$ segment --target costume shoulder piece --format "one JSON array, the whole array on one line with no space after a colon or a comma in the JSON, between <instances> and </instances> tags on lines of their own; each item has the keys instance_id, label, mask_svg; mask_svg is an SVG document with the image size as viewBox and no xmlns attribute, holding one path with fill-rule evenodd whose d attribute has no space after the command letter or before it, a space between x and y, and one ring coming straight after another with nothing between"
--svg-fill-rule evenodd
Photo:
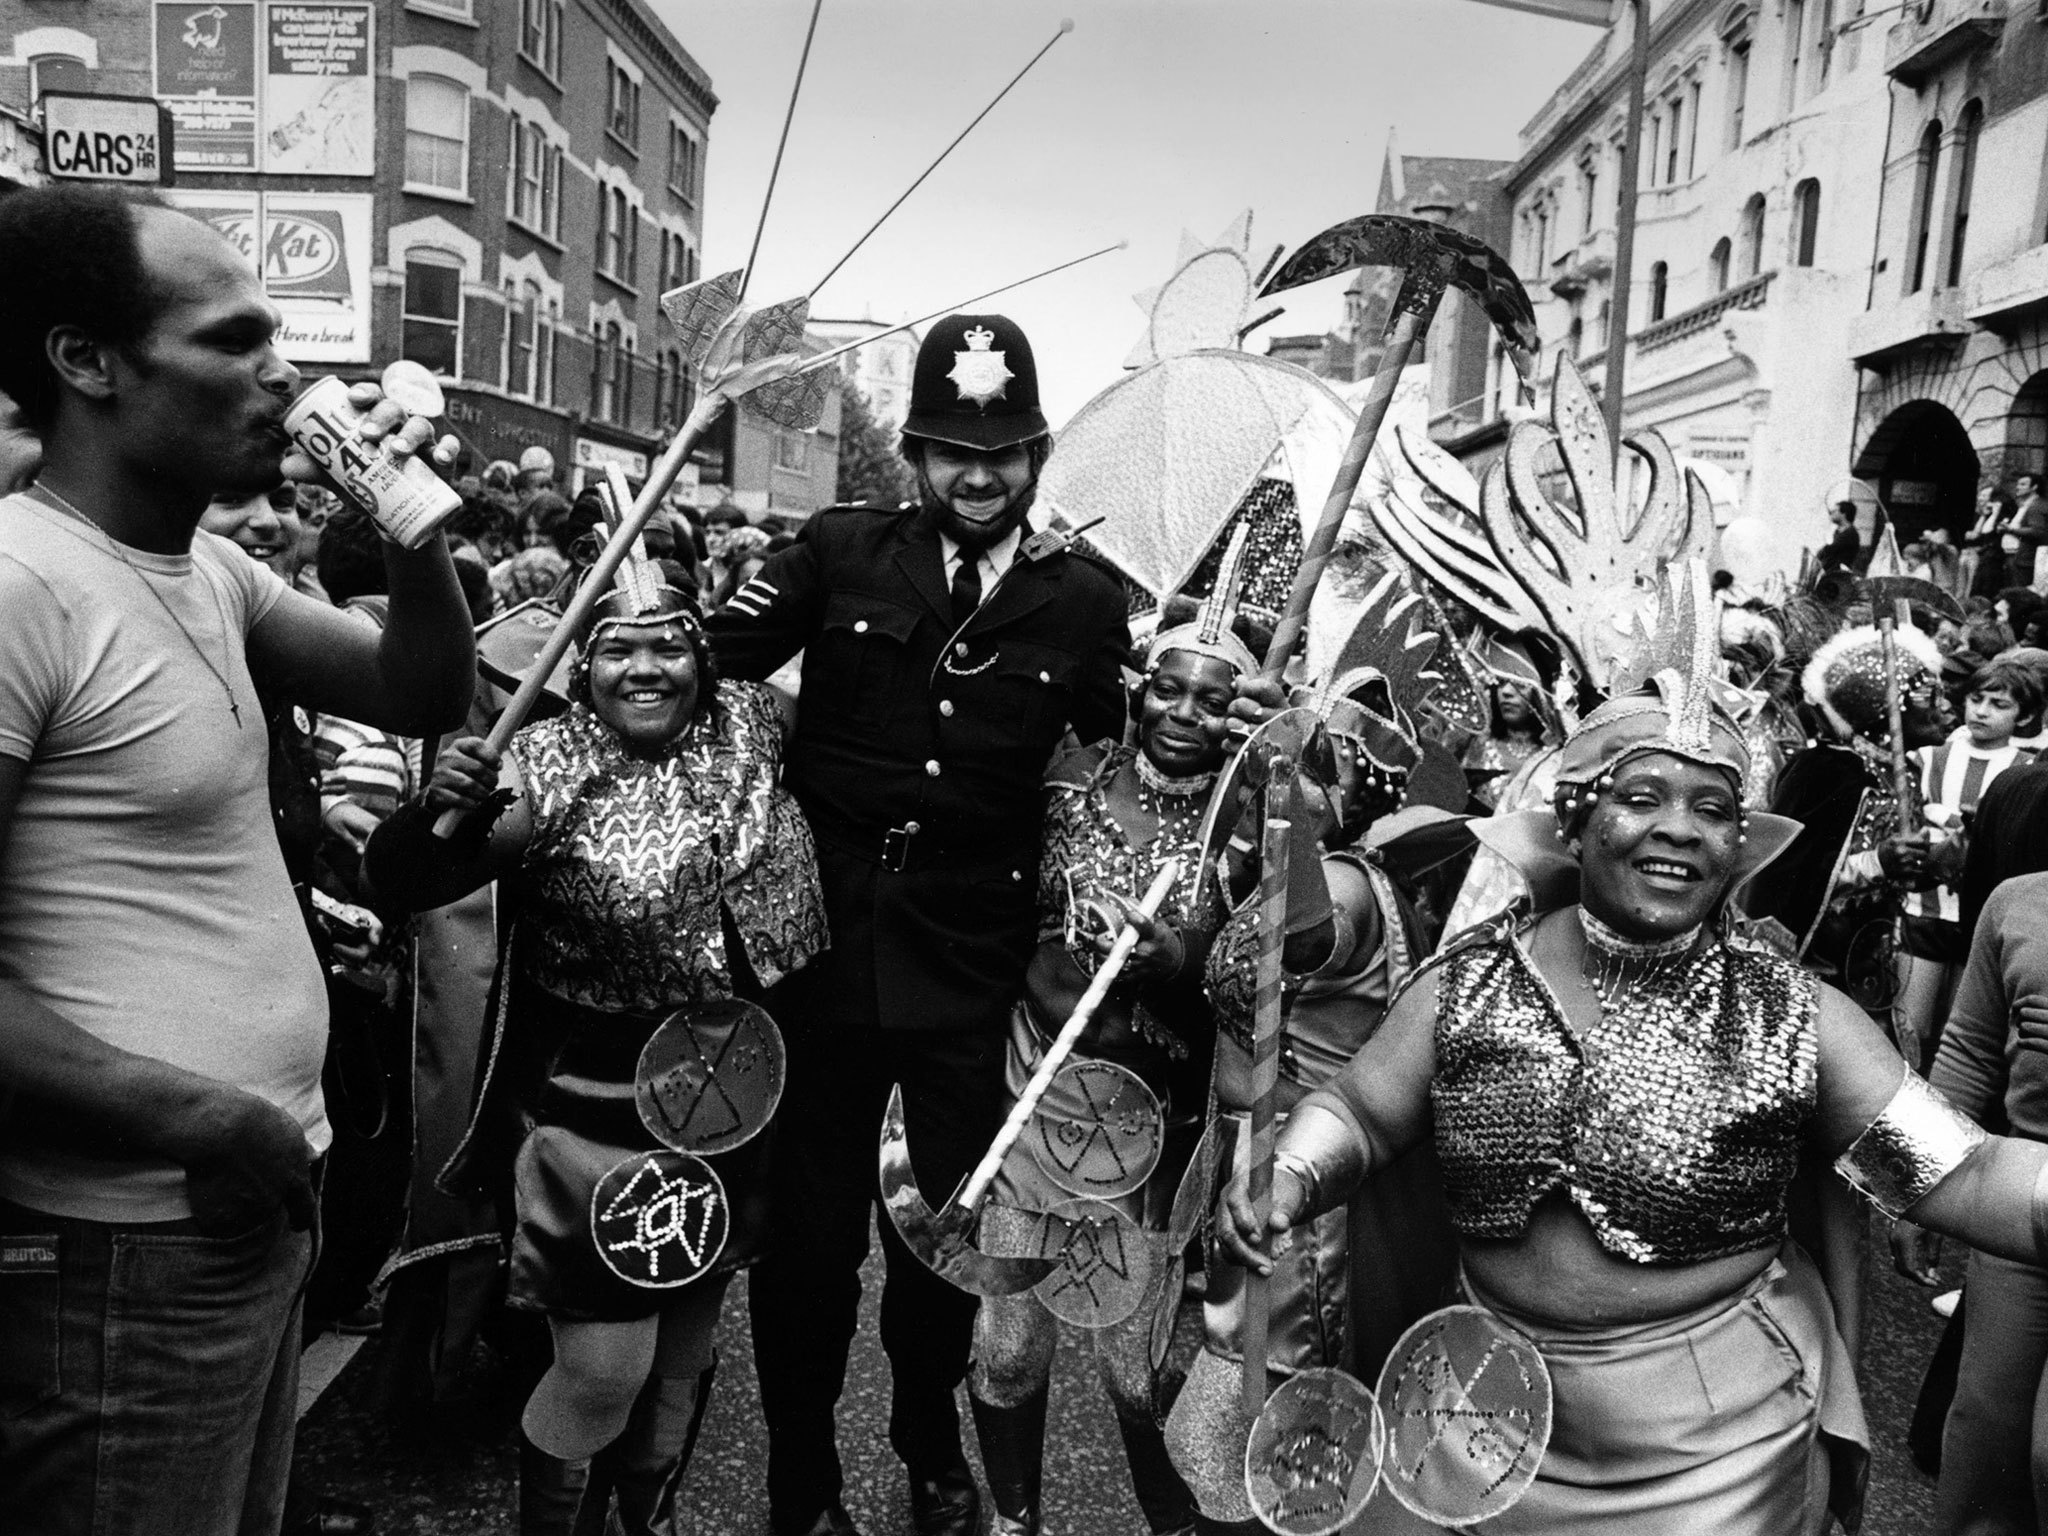
<instances>
[{"instance_id":1,"label":"costume shoulder piece","mask_svg":"<svg viewBox=\"0 0 2048 1536\"><path fill-rule=\"evenodd\" d=\"M1397 991L1389 1006L1421 981L1455 958L1483 948L1509 943L1533 925L1537 915L1525 896L1505 909L1445 938L1434 954L1417 966Z\"/></svg>"}]
</instances>

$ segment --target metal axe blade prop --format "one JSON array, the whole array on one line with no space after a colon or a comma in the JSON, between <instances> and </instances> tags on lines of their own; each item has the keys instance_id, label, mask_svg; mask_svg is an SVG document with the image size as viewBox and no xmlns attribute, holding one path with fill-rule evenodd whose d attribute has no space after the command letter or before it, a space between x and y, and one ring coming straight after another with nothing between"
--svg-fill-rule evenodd
<instances>
[{"instance_id":1,"label":"metal axe blade prop","mask_svg":"<svg viewBox=\"0 0 2048 1536\"><path fill-rule=\"evenodd\" d=\"M1302 637L1310 603L1404 369L1449 286L1467 292L1505 337L1517 369L1524 372L1538 345L1533 306L1510 265L1487 246L1439 223L1395 216L1369 214L1326 229L1295 252L1261 289L1268 296L1365 265L1392 266L1403 274L1385 347L1318 523L1304 550L1294 587L1265 658L1264 675L1279 676Z\"/></svg>"},{"instance_id":2,"label":"metal axe blade prop","mask_svg":"<svg viewBox=\"0 0 2048 1536\"><path fill-rule=\"evenodd\" d=\"M1027 1290L1057 1267L1058 1259L990 1256L973 1247L971 1239L978 1212L1005 1158L1025 1129L1044 1094L1081 1037L1138 942L1136 924L1127 921L1090 984L1044 1056L984 1157L943 1208L934 1213L919 1191L910 1160L900 1086L893 1087L880 1139L880 1181L884 1206L908 1248L935 1273L961 1289L983 1296L1013 1295ZM1154 916L1178 877L1180 860L1168 859L1135 909L1148 918Z\"/></svg>"}]
</instances>

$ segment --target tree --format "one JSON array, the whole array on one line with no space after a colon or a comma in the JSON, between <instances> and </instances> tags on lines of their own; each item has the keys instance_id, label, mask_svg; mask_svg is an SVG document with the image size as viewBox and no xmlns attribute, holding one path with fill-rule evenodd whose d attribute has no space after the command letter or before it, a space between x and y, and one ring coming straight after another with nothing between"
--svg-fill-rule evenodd
<instances>
[{"instance_id":1,"label":"tree","mask_svg":"<svg viewBox=\"0 0 2048 1536\"><path fill-rule=\"evenodd\" d=\"M842 407L838 465L838 495L841 502L893 507L911 498L913 490L908 470L896 451L891 432L876 420L865 394L851 378L844 378L840 385Z\"/></svg>"}]
</instances>

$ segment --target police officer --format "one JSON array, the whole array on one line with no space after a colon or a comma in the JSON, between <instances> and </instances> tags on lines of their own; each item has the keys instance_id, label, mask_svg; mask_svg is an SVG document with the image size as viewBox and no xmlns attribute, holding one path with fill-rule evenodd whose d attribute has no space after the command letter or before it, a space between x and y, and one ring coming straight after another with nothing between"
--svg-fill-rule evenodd
<instances>
[{"instance_id":1,"label":"police officer","mask_svg":"<svg viewBox=\"0 0 2048 1536\"><path fill-rule=\"evenodd\" d=\"M916 1178L935 1203L946 1198L988 1146L1001 1120L1005 1023L1036 937L1035 886L1044 766L1071 725L1083 741L1119 734L1124 720L1120 667L1129 649L1124 591L1114 574L1025 522L1050 445L1028 340L1002 315L955 315L936 323L920 349L902 447L921 494L906 508L821 510L709 623L718 663L727 675L760 680L803 650L800 698L785 777L816 833L832 947L781 986L769 1007L788 1035L789 1077L778 1123L777 1242L750 1280L750 1310L769 1441L770 1521L777 1536L832 1536L855 1531L842 1505L834 1416L857 1316L871 1205L877 1200L877 1137L891 1084L901 1084ZM929 1272L904 1246L886 1216L878 1222L887 1262L880 1331L893 1373L890 1442L908 1470L919 1536L974 1532L979 1498L963 1456L954 1393L965 1373L975 1299Z\"/></svg>"}]
</instances>

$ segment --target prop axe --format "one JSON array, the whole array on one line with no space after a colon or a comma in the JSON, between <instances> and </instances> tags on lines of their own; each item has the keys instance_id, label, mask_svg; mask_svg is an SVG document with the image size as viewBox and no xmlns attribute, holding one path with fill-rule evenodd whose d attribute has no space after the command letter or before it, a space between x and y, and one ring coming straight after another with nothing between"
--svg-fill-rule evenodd
<instances>
[{"instance_id":1,"label":"prop axe","mask_svg":"<svg viewBox=\"0 0 2048 1536\"><path fill-rule=\"evenodd\" d=\"M1952 594L1924 579L1902 576L1876 576L1865 582L1880 636L1885 682L1891 770L1903 830L1915 798L1914 781L1904 736L1902 691L1896 637L1899 625L1911 623L1911 606L1918 602L1939 617L1961 624L1966 616L1961 604Z\"/></svg>"},{"instance_id":2,"label":"prop axe","mask_svg":"<svg viewBox=\"0 0 2048 1536\"><path fill-rule=\"evenodd\" d=\"M1402 272L1386 343L1318 524L1305 548L1290 598L1265 657L1264 676L1278 677L1301 639L1311 600L1406 364L1435 314L1447 286L1463 289L1503 334L1518 372L1525 372L1539 345L1531 301L1508 263L1485 245L1439 223L1390 215L1367 215L1327 229L1296 251L1262 288L1265 297L1366 265L1394 267Z\"/></svg>"},{"instance_id":3,"label":"prop axe","mask_svg":"<svg viewBox=\"0 0 2048 1536\"><path fill-rule=\"evenodd\" d=\"M986 1296L1018 1294L1034 1286L1057 1266L1058 1259L991 1256L971 1246L971 1234L981 1205L1006 1156L1024 1130L1053 1079L1087 1027L1140 938L1137 928L1128 922L1039 1065L984 1157L943 1208L934 1213L919 1191L909 1157L900 1085L892 1087L880 1141L880 1184L886 1209L908 1248L933 1271L960 1289ZM1147 918L1154 915L1179 875L1180 860L1168 859L1137 906Z\"/></svg>"}]
</instances>

